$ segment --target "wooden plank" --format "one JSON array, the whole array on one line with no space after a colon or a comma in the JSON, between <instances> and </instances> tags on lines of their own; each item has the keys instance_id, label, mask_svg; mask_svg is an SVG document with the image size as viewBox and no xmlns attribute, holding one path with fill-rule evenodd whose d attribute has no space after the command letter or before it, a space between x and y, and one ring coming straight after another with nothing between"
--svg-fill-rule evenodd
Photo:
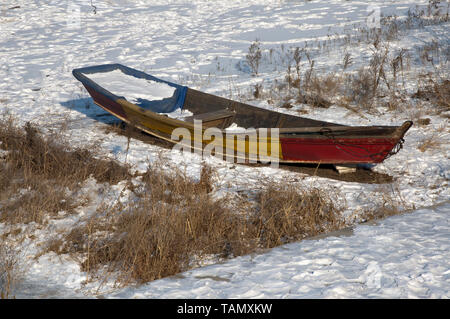
<instances>
[{"instance_id":1,"label":"wooden plank","mask_svg":"<svg viewBox=\"0 0 450 319\"><path fill-rule=\"evenodd\" d=\"M205 122L218 119L227 118L235 115L235 113L225 109L224 109L222 110L221 110L210 112L200 114L196 114L192 116L186 117L185 120L193 122L194 119L205 121Z\"/></svg>"},{"instance_id":2,"label":"wooden plank","mask_svg":"<svg viewBox=\"0 0 450 319\"><path fill-rule=\"evenodd\" d=\"M235 113L226 109L194 115L183 119L187 122L193 123L195 119L196 120L201 120L203 126L208 127L217 127L222 129L231 125L234 117Z\"/></svg>"},{"instance_id":3,"label":"wooden plank","mask_svg":"<svg viewBox=\"0 0 450 319\"><path fill-rule=\"evenodd\" d=\"M338 165L334 165L339 174L355 173L356 171L356 166L349 166L351 165L344 166Z\"/></svg>"}]
</instances>

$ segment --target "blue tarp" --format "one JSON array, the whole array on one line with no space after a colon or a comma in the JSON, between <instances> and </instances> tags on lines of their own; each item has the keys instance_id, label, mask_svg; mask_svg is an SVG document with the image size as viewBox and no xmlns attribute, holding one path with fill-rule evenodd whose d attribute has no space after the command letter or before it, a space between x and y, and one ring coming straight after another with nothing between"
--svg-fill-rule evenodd
<instances>
[{"instance_id":1,"label":"blue tarp","mask_svg":"<svg viewBox=\"0 0 450 319\"><path fill-rule=\"evenodd\" d=\"M187 87L159 79L145 73L125 66L120 64L108 64L106 65L100 65L76 69L72 71L73 75L82 83L91 87L95 90L111 99L116 100L119 98L125 99L125 97L116 95L108 91L96 83L87 76L90 74L105 72L109 72L118 69L124 73L139 78L141 78L167 84L176 89L172 97L155 101L151 101L143 99L138 99L137 105L148 110L159 113L169 113L174 111L179 108L182 109L183 107L187 90Z\"/></svg>"}]
</instances>

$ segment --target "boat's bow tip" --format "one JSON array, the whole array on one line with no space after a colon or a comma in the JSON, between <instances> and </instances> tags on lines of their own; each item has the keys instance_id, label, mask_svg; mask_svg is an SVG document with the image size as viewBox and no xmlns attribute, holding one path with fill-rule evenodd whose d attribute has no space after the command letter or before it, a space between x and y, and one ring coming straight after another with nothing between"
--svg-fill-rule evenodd
<instances>
[{"instance_id":1,"label":"boat's bow tip","mask_svg":"<svg viewBox=\"0 0 450 319\"><path fill-rule=\"evenodd\" d=\"M405 134L413 124L413 121L409 120L407 121L405 121L397 130L399 137L399 138L403 138L403 137Z\"/></svg>"},{"instance_id":2,"label":"boat's bow tip","mask_svg":"<svg viewBox=\"0 0 450 319\"><path fill-rule=\"evenodd\" d=\"M409 120L407 121L406 121L401 125L403 126L401 126L405 133L413 124L413 121Z\"/></svg>"}]
</instances>

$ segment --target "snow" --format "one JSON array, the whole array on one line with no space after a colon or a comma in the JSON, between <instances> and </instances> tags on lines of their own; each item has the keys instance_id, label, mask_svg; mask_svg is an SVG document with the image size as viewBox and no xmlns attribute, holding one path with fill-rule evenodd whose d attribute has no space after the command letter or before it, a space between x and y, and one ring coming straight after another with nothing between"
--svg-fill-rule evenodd
<instances>
[{"instance_id":1,"label":"snow","mask_svg":"<svg viewBox=\"0 0 450 319\"><path fill-rule=\"evenodd\" d=\"M193 113L186 109L177 109L173 111L168 113L160 113L160 114L165 115L169 116L168 117L182 120L186 117L192 116L193 114Z\"/></svg>"},{"instance_id":2,"label":"snow","mask_svg":"<svg viewBox=\"0 0 450 319\"><path fill-rule=\"evenodd\" d=\"M92 296L115 298L450 298L450 202L441 205L396 216L371 225L359 225L353 228L272 249L263 254L243 256L218 264L195 269L176 276L154 281L138 287L108 290ZM68 260L61 260L55 255L50 254L41 257L29 271L25 286L21 289L18 298L34 298L51 297L52 291L56 296L65 298L84 297L80 285L87 277L79 272L78 265ZM47 284L47 289L42 288L43 283Z\"/></svg>"},{"instance_id":3,"label":"snow","mask_svg":"<svg viewBox=\"0 0 450 319\"><path fill-rule=\"evenodd\" d=\"M118 96L124 96L129 102L138 103L140 99L145 99L149 101L158 100L172 97L175 90L176 89L165 83L149 80L128 75L117 69L112 71L89 74L84 74L89 78L110 92Z\"/></svg>"},{"instance_id":4,"label":"snow","mask_svg":"<svg viewBox=\"0 0 450 319\"><path fill-rule=\"evenodd\" d=\"M225 128L225 131L228 133L244 133L248 130L246 128L240 127L235 123L232 123L229 127Z\"/></svg>"},{"instance_id":5,"label":"snow","mask_svg":"<svg viewBox=\"0 0 450 319\"><path fill-rule=\"evenodd\" d=\"M280 52L280 46L317 46L316 41L328 41L330 48L314 57L317 72L340 72L344 48L333 44L329 36L357 29L367 18L367 1L305 1L245 0L213 2L200 0L184 1L145 1L95 0L96 11L85 1L51 1L17 0L0 3L0 112L9 111L23 123L30 121L49 131L65 126L64 133L74 146L97 144L104 155L132 165L134 170L143 171L160 157L165 158L175 167L186 167L187 174L198 179L202 160L215 168L219 176L215 186L215 197L254 191L272 183L319 187L336 195L338 202L348 207L343 214L346 219L358 221L362 211L383 205L384 193L394 194L400 198L399 207L412 212L388 218L374 225L360 225L339 233L282 246L261 254L239 257L224 263L197 268L176 276L155 281L141 286L118 289L108 281L100 289L93 283L85 283L86 277L74 259L49 253L34 258L40 251L38 243L73 226L79 218L93 213L100 202L126 201L125 185L101 186L94 180L87 180L83 191L91 197L90 206L80 208L79 216L71 216L49 223L48 227L33 230L33 225L23 226L30 229L36 241L27 238L22 244L24 259L28 265L25 279L16 294L18 298L80 297L147 298L448 298L450 289L450 232L449 215L450 137L447 118L427 113L421 105L392 112L359 115L335 105L327 109L302 107L310 118L350 125L398 125L422 112L432 121L428 126L414 125L406 134L404 147L399 153L373 168L374 172L392 175L393 182L386 184L369 184L339 181L270 167L252 167L232 164L213 158L203 159L195 154L187 156L141 141L114 134L105 134L105 127L116 120L94 105L88 94L71 74L72 69L99 64L120 63L169 81L237 100L256 84L267 84L286 75L286 61ZM107 89L132 101L137 98L160 99L171 95L169 88L146 81L132 82L117 71L112 82L110 74L104 74ZM435 41L448 48L448 23L410 30L391 43L391 49L414 48ZM401 0L397 1L371 1L385 13L405 17L408 8L425 7L428 1ZM258 76L254 77L245 61L249 46L258 37L264 52ZM366 45L346 47L352 55L354 70L372 54ZM254 105L298 115L299 106L289 109L279 109L264 100L253 100ZM441 145L421 152L418 147L422 142L437 134ZM442 56L439 66L443 74L449 74L448 62ZM166 115L177 118L192 115L184 111ZM412 73L428 70L413 66L419 62L412 59ZM109 191L100 199L100 188ZM405 85L413 90L415 82L411 81ZM0 223L0 235L8 227ZM142 85L149 86L142 97Z\"/></svg>"}]
</instances>

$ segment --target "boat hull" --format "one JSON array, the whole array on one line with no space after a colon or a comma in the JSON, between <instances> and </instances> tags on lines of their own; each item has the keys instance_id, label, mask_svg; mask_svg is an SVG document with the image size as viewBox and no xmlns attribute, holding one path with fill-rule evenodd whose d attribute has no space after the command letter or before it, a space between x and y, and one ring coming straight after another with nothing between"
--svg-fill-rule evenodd
<instances>
[{"instance_id":1,"label":"boat hull","mask_svg":"<svg viewBox=\"0 0 450 319\"><path fill-rule=\"evenodd\" d=\"M239 162L248 162L268 157L279 162L297 163L348 164L373 163L380 163L393 153L403 141L403 136L413 123L408 121L397 127L349 127L336 124L327 127L328 123L305 119L307 121L312 121L312 127L291 128L268 128L264 134L259 133L261 129L255 130L256 138L252 139L241 134L224 134L223 140L219 142L220 147L214 149L213 155L229 160L230 156ZM81 77L81 81L97 105L118 118L148 133L176 144L181 142L171 134L178 128L186 129L189 133L189 148L202 150L213 141L211 137L205 136L205 131L203 127L199 135L194 124L171 118L142 108L124 99L113 95L97 86L85 81ZM206 100L217 98L217 104L226 104L233 105L239 103L218 97L208 95ZM198 97L203 92L194 91L192 96ZM282 113L272 112L274 116L283 117ZM189 101L189 96L185 99Z\"/></svg>"},{"instance_id":2,"label":"boat hull","mask_svg":"<svg viewBox=\"0 0 450 319\"><path fill-rule=\"evenodd\" d=\"M292 138L280 138L283 160L287 162L316 163L339 164L376 163L382 162L399 141L396 139L353 138L349 139L326 138L322 139Z\"/></svg>"}]
</instances>

